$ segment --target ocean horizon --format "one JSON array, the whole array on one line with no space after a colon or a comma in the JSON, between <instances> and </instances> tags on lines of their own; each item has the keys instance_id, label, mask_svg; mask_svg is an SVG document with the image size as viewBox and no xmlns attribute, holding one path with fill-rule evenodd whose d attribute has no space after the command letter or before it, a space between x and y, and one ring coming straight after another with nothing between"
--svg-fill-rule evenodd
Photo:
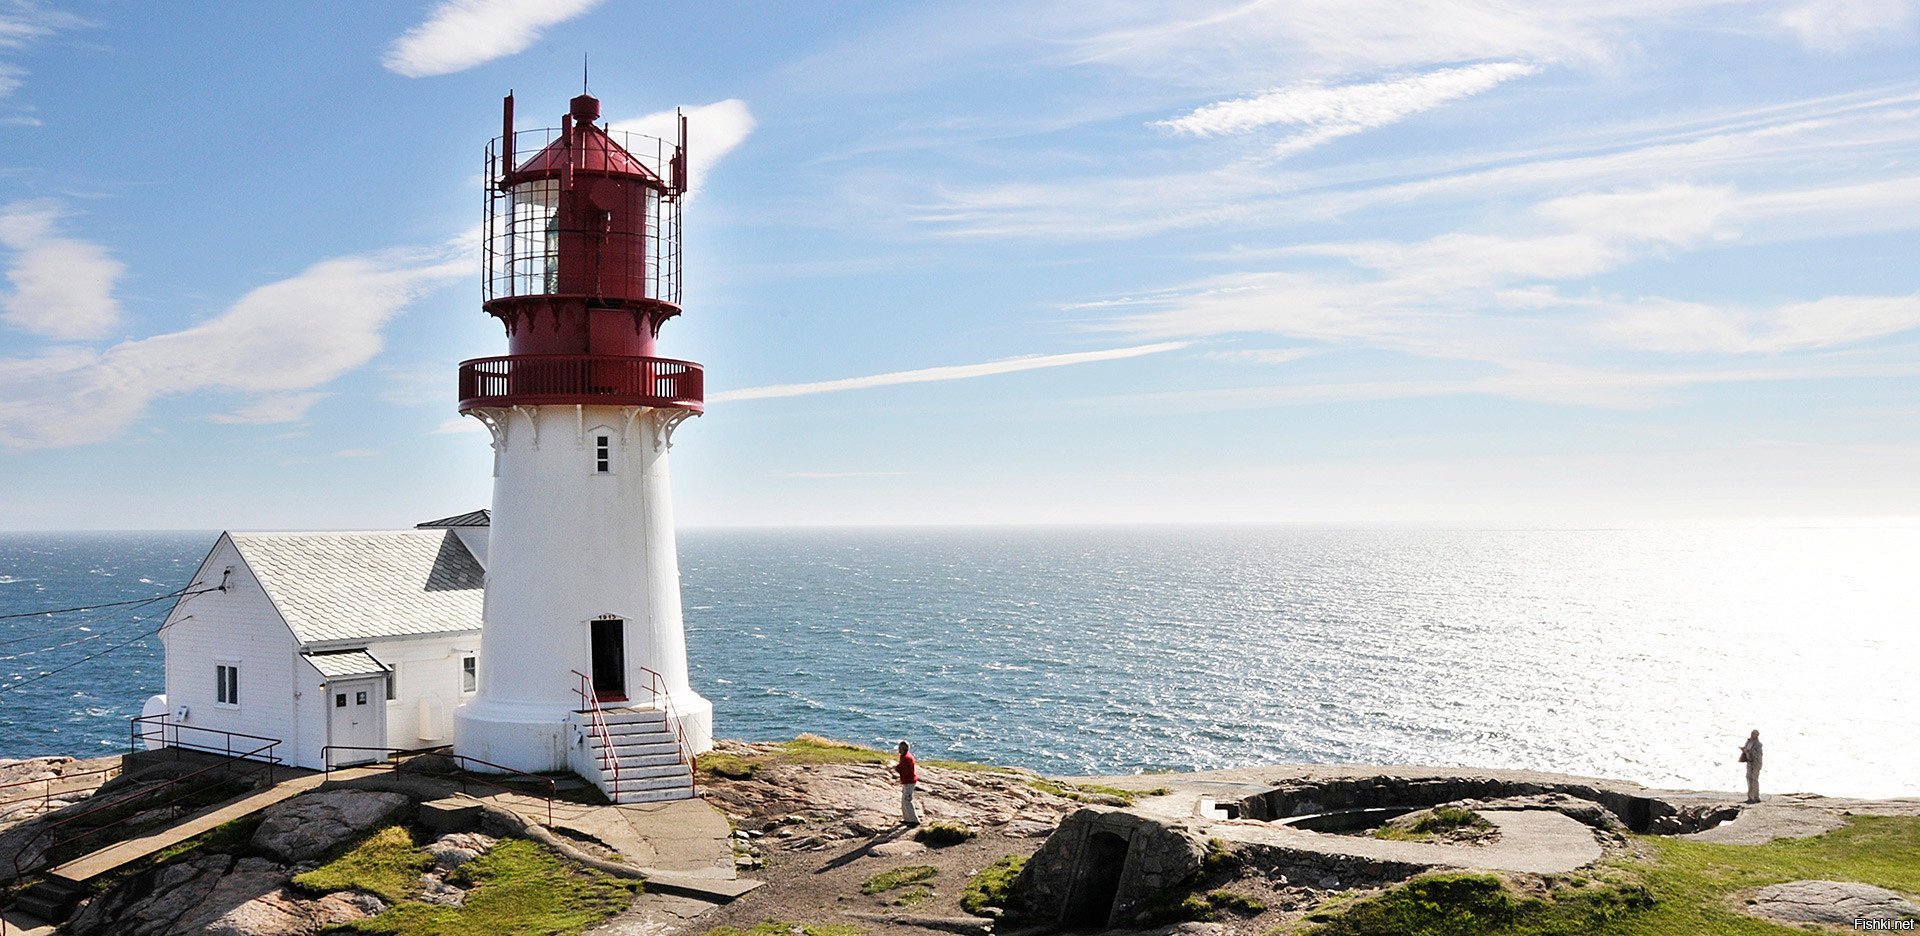
<instances>
[{"instance_id":1,"label":"ocean horizon","mask_svg":"<svg viewBox=\"0 0 1920 936\"><path fill-rule=\"evenodd\" d=\"M688 528L680 534L680 565L692 685L716 704L716 736L769 741L808 732L879 745L905 736L930 755L1011 764L1057 774L1203 769L1283 762L1526 768L1633 780L1657 786L1734 790L1741 781L1734 750L1750 728L1768 742L1766 789L1866 796L1920 795L1920 753L1911 713L1920 709L1920 526L1707 524L1542 529L1426 524L1057 526ZM169 602L41 618L0 619L0 689L0 739L0 757L124 751L128 719L162 683L157 629ZM0 533L0 615L150 597L184 586L218 534L207 531Z\"/></svg>"}]
</instances>

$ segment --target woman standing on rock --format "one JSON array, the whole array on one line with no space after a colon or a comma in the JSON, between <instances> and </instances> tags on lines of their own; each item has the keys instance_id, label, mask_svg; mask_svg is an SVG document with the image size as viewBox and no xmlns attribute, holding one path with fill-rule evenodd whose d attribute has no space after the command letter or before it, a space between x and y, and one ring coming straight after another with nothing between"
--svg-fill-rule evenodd
<instances>
[{"instance_id":1,"label":"woman standing on rock","mask_svg":"<svg viewBox=\"0 0 1920 936\"><path fill-rule=\"evenodd\" d=\"M1758 731L1754 729L1740 750L1739 761L1746 765L1747 795L1746 802L1751 804L1760 802L1759 787L1759 776L1762 764L1763 750Z\"/></svg>"}]
</instances>

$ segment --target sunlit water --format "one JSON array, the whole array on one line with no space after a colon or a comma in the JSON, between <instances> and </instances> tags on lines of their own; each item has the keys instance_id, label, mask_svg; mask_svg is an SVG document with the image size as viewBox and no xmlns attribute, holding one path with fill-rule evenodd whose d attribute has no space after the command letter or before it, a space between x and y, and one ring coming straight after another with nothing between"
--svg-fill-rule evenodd
<instances>
[{"instance_id":1,"label":"sunlit water","mask_svg":"<svg viewBox=\"0 0 1920 936\"><path fill-rule=\"evenodd\" d=\"M1735 748L1751 727L1768 743L1766 787L1843 794L1920 796L1920 529L1678 529L1603 531L1320 530L1293 528L688 531L680 544L694 686L714 700L720 735L780 739L805 731L876 743L909 736L931 754L1019 764L1054 773L1221 767L1280 761L1450 764L1534 768L1726 790L1739 785ZM0 536L0 613L154 594L183 584L211 542L211 534L19 535ZM0 756L124 746L125 720L161 682L152 640L0 696ZM159 607L90 615L93 632L44 633L48 620L0 621L0 657L102 633L112 635L25 658L0 659L0 682L11 683L158 626Z\"/></svg>"}]
</instances>

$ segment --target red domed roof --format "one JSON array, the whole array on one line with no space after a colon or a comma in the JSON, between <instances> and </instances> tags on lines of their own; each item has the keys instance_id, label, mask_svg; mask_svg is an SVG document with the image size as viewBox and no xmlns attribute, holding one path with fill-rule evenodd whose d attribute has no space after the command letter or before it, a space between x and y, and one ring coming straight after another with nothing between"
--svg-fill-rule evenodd
<instances>
[{"instance_id":1,"label":"red domed roof","mask_svg":"<svg viewBox=\"0 0 1920 936\"><path fill-rule=\"evenodd\" d=\"M570 148L565 137L555 140L514 170L515 177L550 178L560 176L571 155L574 171L608 175L638 177L663 186L665 182L609 136L606 131L590 123L578 123L573 126L573 144Z\"/></svg>"}]
</instances>

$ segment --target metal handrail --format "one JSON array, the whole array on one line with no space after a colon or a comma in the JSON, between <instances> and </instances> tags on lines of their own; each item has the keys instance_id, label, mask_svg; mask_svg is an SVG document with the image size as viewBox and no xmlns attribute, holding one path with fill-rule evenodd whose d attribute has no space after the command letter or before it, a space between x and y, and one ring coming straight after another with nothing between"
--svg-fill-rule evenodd
<instances>
[{"instance_id":1,"label":"metal handrail","mask_svg":"<svg viewBox=\"0 0 1920 936\"><path fill-rule=\"evenodd\" d=\"M167 714L150 715L130 718L129 753L135 753L140 742L148 740L157 739L162 747L171 747L177 750L195 750L210 753L222 753L221 749L185 741L181 737L181 730L220 735L224 741L224 755L230 758L237 756L234 751L234 738L279 744L281 739L221 729L209 728L167 721ZM168 728L173 729L173 741L169 745L166 734ZM157 726L157 731L141 729L142 725Z\"/></svg>"},{"instance_id":2,"label":"metal handrail","mask_svg":"<svg viewBox=\"0 0 1920 936\"><path fill-rule=\"evenodd\" d=\"M621 355L557 354L521 354L472 359L460 363L458 389L461 409L512 402L529 403L631 405L680 408L696 412L703 411L704 373L700 363L675 359Z\"/></svg>"},{"instance_id":3,"label":"metal handrail","mask_svg":"<svg viewBox=\"0 0 1920 936\"><path fill-rule=\"evenodd\" d=\"M202 775L221 770L229 772L234 764L241 761L254 761L258 766L254 769L266 772L271 786L272 768L282 760L271 752L281 741L270 738L269 743L167 781L155 787L134 791L125 796L115 798L49 824L21 843L14 855L12 880L20 880L26 873L25 860L35 844L50 838L55 831L72 823L104 811L136 802L161 791L176 788ZM136 813L123 818L90 828L75 835L45 843L42 854L49 857L58 847L115 827L133 819ZM170 799L157 805L170 805L174 800Z\"/></svg>"},{"instance_id":4,"label":"metal handrail","mask_svg":"<svg viewBox=\"0 0 1920 936\"><path fill-rule=\"evenodd\" d=\"M645 666L639 666L641 670L651 676L650 690L655 706L659 708L675 733L678 751L682 763L687 766L691 790L697 797L697 760L685 733L683 720L679 718L673 706L671 693L665 690L666 681L660 673Z\"/></svg>"},{"instance_id":5,"label":"metal handrail","mask_svg":"<svg viewBox=\"0 0 1920 936\"><path fill-rule=\"evenodd\" d=\"M0 800L0 808L39 799L45 804L50 804L52 788L56 781L70 780L103 774L110 775L104 779L111 779L111 775L120 773L123 769L121 765L116 764L108 767L29 780L24 780L0 785L0 791L28 785L44 783L48 786L40 797L30 796L7 800Z\"/></svg>"},{"instance_id":6,"label":"metal handrail","mask_svg":"<svg viewBox=\"0 0 1920 936\"><path fill-rule=\"evenodd\" d=\"M617 801L620 782L620 774L618 757L615 751L605 717L590 675L572 669L573 674L580 678L580 683L576 690L582 701L581 711L588 714L591 728L601 743L600 757L603 776L610 773Z\"/></svg>"},{"instance_id":7,"label":"metal handrail","mask_svg":"<svg viewBox=\"0 0 1920 936\"><path fill-rule=\"evenodd\" d=\"M518 770L468 755L440 751L434 748L405 749L382 747L346 745L327 745L322 747L323 774L329 776L335 769L344 769L348 766L373 766L369 765L344 765L337 768L332 762L331 752L339 750L374 751L387 753L388 769L397 769L399 757L405 755L433 755L490 768L504 775L537 781L546 785L546 828L554 828L553 803L557 796L557 783L553 778ZM522 791L472 775L463 766L459 774L462 792L467 793L467 784L471 782L509 793L517 793ZM428 774L436 777L445 774Z\"/></svg>"}]
</instances>

